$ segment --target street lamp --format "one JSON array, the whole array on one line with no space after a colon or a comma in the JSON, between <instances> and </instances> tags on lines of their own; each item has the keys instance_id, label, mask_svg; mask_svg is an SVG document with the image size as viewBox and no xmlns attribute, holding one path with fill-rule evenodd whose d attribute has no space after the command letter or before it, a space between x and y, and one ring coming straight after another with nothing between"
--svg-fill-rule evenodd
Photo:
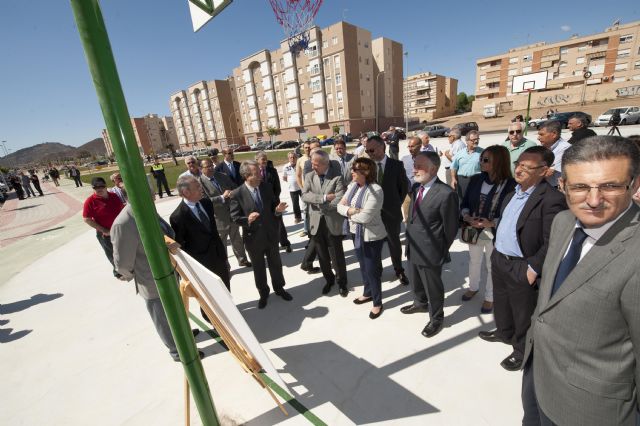
<instances>
[{"instance_id":1,"label":"street lamp","mask_svg":"<svg viewBox=\"0 0 640 426\"><path fill-rule=\"evenodd\" d=\"M405 58L405 80L403 86L403 98L404 102L403 109L405 117L405 133L408 133L408 100L405 94L404 87L407 81L408 77L408 51L405 51L403 54Z\"/></svg>"},{"instance_id":2,"label":"street lamp","mask_svg":"<svg viewBox=\"0 0 640 426\"><path fill-rule=\"evenodd\" d=\"M233 129L234 127L231 120L231 117L236 114L236 111L234 109L229 115L228 119L230 128L232 143L234 143ZM223 147L226 148L226 147L227 146Z\"/></svg>"},{"instance_id":3,"label":"street lamp","mask_svg":"<svg viewBox=\"0 0 640 426\"><path fill-rule=\"evenodd\" d=\"M378 78L379 80L380 75L384 74L384 71L380 71L376 76L375 99L375 116L376 120L375 124L376 126L376 132L379 132L379 101L379 84Z\"/></svg>"}]
</instances>

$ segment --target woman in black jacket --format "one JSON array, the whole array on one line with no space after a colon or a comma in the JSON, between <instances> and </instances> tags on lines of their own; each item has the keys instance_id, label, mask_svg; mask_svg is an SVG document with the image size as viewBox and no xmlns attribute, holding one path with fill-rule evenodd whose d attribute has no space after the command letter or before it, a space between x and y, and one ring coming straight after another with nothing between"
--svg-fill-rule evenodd
<instances>
[{"instance_id":1,"label":"woman in black jacket","mask_svg":"<svg viewBox=\"0 0 640 426\"><path fill-rule=\"evenodd\" d=\"M516 183L511 174L509 150L502 145L494 145L485 149L480 156L481 173L472 177L463 198L461 205L461 215L466 226L469 227L463 236L469 246L469 288L462 296L462 301L467 301L473 298L479 291L483 257L486 264L487 272L484 300L481 310L482 313L491 313L493 308L493 294L490 257L492 252L495 227L495 220L499 217L502 203L506 195L514 190Z\"/></svg>"}]
</instances>

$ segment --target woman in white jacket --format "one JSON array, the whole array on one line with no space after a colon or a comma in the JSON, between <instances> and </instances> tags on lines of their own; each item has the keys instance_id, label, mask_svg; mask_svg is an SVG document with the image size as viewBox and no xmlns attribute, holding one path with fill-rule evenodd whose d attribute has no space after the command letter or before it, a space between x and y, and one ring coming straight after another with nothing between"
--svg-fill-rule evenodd
<instances>
[{"instance_id":1,"label":"woman in white jacket","mask_svg":"<svg viewBox=\"0 0 640 426\"><path fill-rule=\"evenodd\" d=\"M373 305L369 315L370 319L377 319L382 313L383 309L381 293L381 283L382 267L381 254L386 231L380 215L383 202L383 189L376 183L376 163L367 158L361 157L353 160L351 173L353 181L347 188L343 197L337 207L339 213L348 218L348 224L349 232L354 242L355 252L360 266L360 270L364 284L364 290L363 295L353 300L355 304L362 304L372 301Z\"/></svg>"}]
</instances>

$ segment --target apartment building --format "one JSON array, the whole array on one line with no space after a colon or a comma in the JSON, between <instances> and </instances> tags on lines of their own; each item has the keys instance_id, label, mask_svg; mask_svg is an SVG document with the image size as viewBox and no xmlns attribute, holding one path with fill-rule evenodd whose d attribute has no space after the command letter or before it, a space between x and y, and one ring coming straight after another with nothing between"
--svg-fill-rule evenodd
<instances>
[{"instance_id":1,"label":"apartment building","mask_svg":"<svg viewBox=\"0 0 640 426\"><path fill-rule=\"evenodd\" d=\"M547 88L543 91L532 92L531 107L549 107L563 109L563 105L571 105L636 97L640 97L640 21L622 25L617 22L603 32L586 36L573 36L567 40L549 44L542 42L511 49L506 53L476 60L476 90L473 111L480 114L486 104L496 104L502 113L514 109L527 109L527 94L512 94L512 81L514 76L543 71L547 71Z\"/></svg>"},{"instance_id":2,"label":"apartment building","mask_svg":"<svg viewBox=\"0 0 640 426\"><path fill-rule=\"evenodd\" d=\"M131 120L137 144L141 155L153 155L169 151L169 145L173 146L176 150L178 147L178 140L174 126L172 117L161 117L156 114L149 114L142 117L132 117ZM110 136L107 130L103 128L102 135L108 157L113 156L113 148Z\"/></svg>"},{"instance_id":3,"label":"apartment building","mask_svg":"<svg viewBox=\"0 0 640 426\"><path fill-rule=\"evenodd\" d=\"M185 89L172 94L170 98L170 108L173 118L178 144L181 150L211 149L216 148L221 149L231 144L240 143L242 138L239 129L239 111L234 110L234 103L232 96L231 87L235 87L234 83L228 80L199 81Z\"/></svg>"},{"instance_id":4,"label":"apartment building","mask_svg":"<svg viewBox=\"0 0 640 426\"><path fill-rule=\"evenodd\" d=\"M404 81L404 96L410 122L419 121L419 122L428 121L442 117L450 116L455 113L457 98L457 79L452 78L428 72L408 76Z\"/></svg>"},{"instance_id":5,"label":"apartment building","mask_svg":"<svg viewBox=\"0 0 640 426\"><path fill-rule=\"evenodd\" d=\"M291 53L286 40L282 40L280 48L272 51L262 50L241 60L239 66L233 70L233 80L237 121L248 145L269 138L272 132L277 140L301 139L322 134L331 136L335 127L341 133L359 134L376 128L376 79L381 74L383 80L379 86L379 127L402 123L402 44L383 38L372 40L370 31L344 22L339 22L326 28L313 27L310 31L310 41L308 49L296 55Z\"/></svg>"}]
</instances>

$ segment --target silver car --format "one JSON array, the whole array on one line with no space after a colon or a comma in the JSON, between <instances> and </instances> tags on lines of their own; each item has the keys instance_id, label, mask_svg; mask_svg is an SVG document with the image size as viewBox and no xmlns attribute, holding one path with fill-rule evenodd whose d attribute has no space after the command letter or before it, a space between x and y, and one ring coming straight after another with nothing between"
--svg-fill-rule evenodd
<instances>
[{"instance_id":1,"label":"silver car","mask_svg":"<svg viewBox=\"0 0 640 426\"><path fill-rule=\"evenodd\" d=\"M620 115L621 120L620 125L636 124L640 123L640 107L632 106L624 106L610 109L605 112L598 117L594 124L597 126L607 126L613 114L617 110Z\"/></svg>"}]
</instances>

